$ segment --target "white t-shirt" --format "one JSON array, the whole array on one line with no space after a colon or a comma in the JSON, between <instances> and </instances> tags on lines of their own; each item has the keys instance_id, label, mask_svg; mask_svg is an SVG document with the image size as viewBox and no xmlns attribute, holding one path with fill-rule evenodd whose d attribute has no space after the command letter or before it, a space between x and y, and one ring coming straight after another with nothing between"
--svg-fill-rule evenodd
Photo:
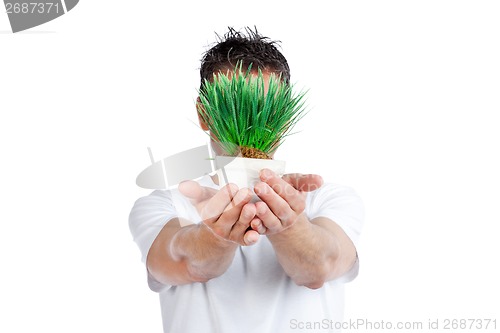
<instances>
[{"instance_id":1,"label":"white t-shirt","mask_svg":"<svg viewBox=\"0 0 500 333\"><path fill-rule=\"evenodd\" d=\"M344 291L343 284L356 277L359 265L357 261L350 271L338 279L327 282L321 288L313 290L303 286L297 286L286 274L278 262L271 244L266 237L260 237L258 243L252 246L239 246L232 263L224 274L205 283L195 283L178 286L163 285L148 274L148 282L151 289L159 293L164 330L167 333L217 333L256 332L260 333L311 332L336 332L334 323L343 321ZM152 243L165 224L174 217L182 217L199 224L201 218L189 201L176 190L157 191L137 200L130 214L129 224L132 234L142 253L142 261L146 262L147 255ZM321 188L307 195L305 212L309 219L321 216L327 217L336 222L345 232L356 246L362 225L364 210L360 199L352 189L334 184L324 184ZM203 186L218 188L209 175L198 181Z\"/></svg>"}]
</instances>

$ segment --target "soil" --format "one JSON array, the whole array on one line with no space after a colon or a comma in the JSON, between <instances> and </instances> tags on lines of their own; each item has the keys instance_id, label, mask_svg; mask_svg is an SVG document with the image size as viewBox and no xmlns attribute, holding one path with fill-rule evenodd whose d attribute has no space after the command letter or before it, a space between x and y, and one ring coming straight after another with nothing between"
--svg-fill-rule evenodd
<instances>
[{"instance_id":1,"label":"soil","mask_svg":"<svg viewBox=\"0 0 500 333\"><path fill-rule=\"evenodd\" d=\"M267 159L271 159L271 157L265 153L255 148L249 147L241 147L241 155L244 157L248 158Z\"/></svg>"}]
</instances>

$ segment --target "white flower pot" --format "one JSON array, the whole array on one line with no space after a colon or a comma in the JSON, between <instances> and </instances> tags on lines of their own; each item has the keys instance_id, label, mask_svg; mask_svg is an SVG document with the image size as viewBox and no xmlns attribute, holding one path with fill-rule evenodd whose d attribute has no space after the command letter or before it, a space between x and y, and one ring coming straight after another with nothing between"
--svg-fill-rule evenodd
<instances>
[{"instance_id":1,"label":"white flower pot","mask_svg":"<svg viewBox=\"0 0 500 333\"><path fill-rule=\"evenodd\" d=\"M261 170L266 168L271 170L277 174L280 178L284 174L285 168L285 161L265 159L259 159L238 157L216 156L215 159L215 164L219 181L219 185L223 186L229 183L234 183L240 188L246 187L251 189L252 191L256 183L260 182L259 174Z\"/></svg>"}]
</instances>

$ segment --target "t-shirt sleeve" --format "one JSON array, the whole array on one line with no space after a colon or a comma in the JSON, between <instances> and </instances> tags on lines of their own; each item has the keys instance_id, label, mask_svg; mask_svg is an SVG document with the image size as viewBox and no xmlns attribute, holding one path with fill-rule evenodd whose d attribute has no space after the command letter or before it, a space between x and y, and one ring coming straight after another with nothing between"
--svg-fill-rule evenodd
<instances>
[{"instance_id":1,"label":"t-shirt sleeve","mask_svg":"<svg viewBox=\"0 0 500 333\"><path fill-rule=\"evenodd\" d=\"M326 217L330 219L340 226L353 243L357 250L361 230L364 218L364 207L360 198L352 188L334 184L324 184L321 188L311 193L308 198L309 199L307 214L309 219L313 219L317 217ZM354 279L357 275L359 267L359 261L357 256L356 261L351 270L342 276L341 279L346 282Z\"/></svg>"},{"instance_id":2,"label":"t-shirt sleeve","mask_svg":"<svg viewBox=\"0 0 500 333\"><path fill-rule=\"evenodd\" d=\"M129 215L129 226L134 240L138 246L141 252L141 259L146 264L147 256L152 244L166 223L178 215L172 200L172 194L168 191L158 191L153 191L150 195L138 199L135 203ZM158 292L161 288L159 282L155 281L148 271L148 282L151 289Z\"/></svg>"}]
</instances>

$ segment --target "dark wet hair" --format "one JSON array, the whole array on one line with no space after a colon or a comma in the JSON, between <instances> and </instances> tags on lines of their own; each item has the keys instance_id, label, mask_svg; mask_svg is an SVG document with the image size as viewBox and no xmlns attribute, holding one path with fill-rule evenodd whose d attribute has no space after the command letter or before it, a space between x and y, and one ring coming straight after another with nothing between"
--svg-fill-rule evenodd
<instances>
[{"instance_id":1,"label":"dark wet hair","mask_svg":"<svg viewBox=\"0 0 500 333\"><path fill-rule=\"evenodd\" d=\"M277 47L280 42L271 40L267 37L262 36L258 31L256 27L253 29L246 27L244 32L236 31L233 27L228 27L229 31L222 37L216 34L218 40L209 50L205 52L202 58L200 72L202 86L205 80L212 80L214 74L229 69L233 69L237 63L241 63L243 69L247 69L251 63L253 69L257 69L269 71L281 75L281 79L285 82L290 83L290 70L286 59L278 49Z\"/></svg>"}]
</instances>

